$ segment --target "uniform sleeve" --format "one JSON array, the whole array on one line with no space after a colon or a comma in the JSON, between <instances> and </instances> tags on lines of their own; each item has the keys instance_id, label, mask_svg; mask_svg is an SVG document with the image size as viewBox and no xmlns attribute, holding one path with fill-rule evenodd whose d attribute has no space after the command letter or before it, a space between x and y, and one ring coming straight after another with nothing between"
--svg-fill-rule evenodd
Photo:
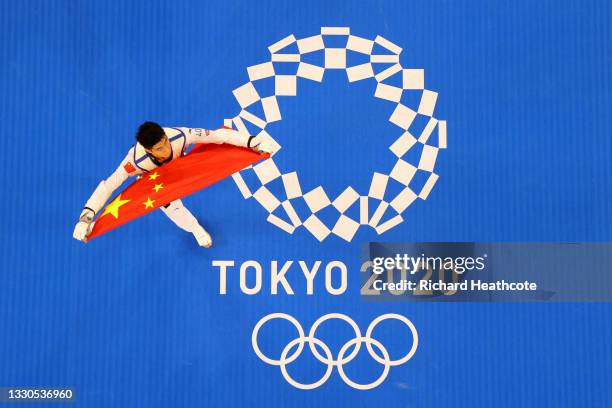
<instances>
[{"instance_id":1,"label":"uniform sleeve","mask_svg":"<svg viewBox=\"0 0 612 408\"><path fill-rule=\"evenodd\" d=\"M85 208L88 208L92 210L97 214L116 189L121 186L126 179L131 176L135 176L142 173L133 163L129 151L124 159L114 172L107 178L100 182L85 205Z\"/></svg>"},{"instance_id":2,"label":"uniform sleeve","mask_svg":"<svg viewBox=\"0 0 612 408\"><path fill-rule=\"evenodd\" d=\"M241 147L247 147L248 141L250 137L249 135L244 135L233 129L222 128L215 130L211 130L199 128L183 128L185 132L187 140L187 145L204 143L205 144L229 144Z\"/></svg>"}]
</instances>

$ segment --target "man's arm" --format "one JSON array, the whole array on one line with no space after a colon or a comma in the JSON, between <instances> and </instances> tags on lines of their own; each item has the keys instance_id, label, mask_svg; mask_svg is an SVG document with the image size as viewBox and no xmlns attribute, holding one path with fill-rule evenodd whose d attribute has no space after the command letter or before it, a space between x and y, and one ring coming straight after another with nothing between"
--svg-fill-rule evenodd
<instances>
[{"instance_id":1,"label":"man's arm","mask_svg":"<svg viewBox=\"0 0 612 408\"><path fill-rule=\"evenodd\" d=\"M197 128L182 128L185 130L187 137L187 145L203 143L224 144L230 144L236 146L250 148L259 153L271 153L261 137L255 136L245 135L233 129L223 128L212 130Z\"/></svg>"},{"instance_id":2,"label":"man's arm","mask_svg":"<svg viewBox=\"0 0 612 408\"><path fill-rule=\"evenodd\" d=\"M79 217L79 220L74 228L73 237L79 241L86 242L89 234L93 226L92 222L95 216L100 210L113 193L129 176L133 176L140 173L135 166L131 163L129 152L119 167L106 179L100 182L86 203Z\"/></svg>"}]
</instances>

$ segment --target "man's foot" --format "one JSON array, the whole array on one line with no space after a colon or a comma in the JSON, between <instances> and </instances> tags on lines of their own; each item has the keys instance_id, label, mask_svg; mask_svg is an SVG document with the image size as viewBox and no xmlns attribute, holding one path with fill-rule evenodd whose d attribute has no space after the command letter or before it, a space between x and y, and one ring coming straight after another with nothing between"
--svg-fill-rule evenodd
<instances>
[{"instance_id":1,"label":"man's foot","mask_svg":"<svg viewBox=\"0 0 612 408\"><path fill-rule=\"evenodd\" d=\"M212 239L210 235L202 226L198 226L194 232L193 233L193 234L199 245L200 246L206 248L210 248L212 245Z\"/></svg>"}]
</instances>

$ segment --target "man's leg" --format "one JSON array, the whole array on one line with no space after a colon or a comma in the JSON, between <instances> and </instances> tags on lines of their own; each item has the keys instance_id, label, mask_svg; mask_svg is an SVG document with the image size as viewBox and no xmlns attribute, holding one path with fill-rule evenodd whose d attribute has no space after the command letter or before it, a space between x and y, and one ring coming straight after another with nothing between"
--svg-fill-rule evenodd
<instances>
[{"instance_id":1,"label":"man's leg","mask_svg":"<svg viewBox=\"0 0 612 408\"><path fill-rule=\"evenodd\" d=\"M180 199L178 199L161 208L161 209L178 227L194 235L199 245L207 248L212 245L212 239L206 230L201 226L197 220L186 207L185 207Z\"/></svg>"}]
</instances>

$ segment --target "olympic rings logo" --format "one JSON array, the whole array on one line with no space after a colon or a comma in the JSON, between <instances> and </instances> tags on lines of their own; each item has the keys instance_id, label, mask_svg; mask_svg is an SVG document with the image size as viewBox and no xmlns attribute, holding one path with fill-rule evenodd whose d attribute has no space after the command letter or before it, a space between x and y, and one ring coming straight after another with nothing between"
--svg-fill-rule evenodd
<instances>
[{"instance_id":1,"label":"olympic rings logo","mask_svg":"<svg viewBox=\"0 0 612 408\"><path fill-rule=\"evenodd\" d=\"M402 213L418 199L426 200L439 177L434 170L439 151L446 148L446 121L433 118L438 93L425 88L424 69L405 69L400 63L401 47L380 36L372 40L353 35L348 27L322 27L319 35L298 39L292 34L269 46L270 60L247 68L249 81L232 91L241 109L240 113L232 119L226 119L224 124L246 134L257 134L273 148L272 157L233 175L234 182L245 199L254 198L268 213L267 221L290 234L303 225L319 242L332 234L350 242L362 225L370 227L379 235L403 223ZM360 191L348 186L336 197L329 197L322 185L303 193L297 172L283 172L273 159L282 146L269 132L268 124L282 120L279 97L296 97L300 80L322 82L326 70L345 70L349 83L366 80L376 81L375 98L393 102L394 108L388 120L402 131L389 148L394 157L393 168L373 172L369 189ZM263 98L257 85L268 78L274 78L274 94ZM317 213L332 205L338 214L332 225L327 225ZM324 66L305 62L304 54L323 53ZM268 184L281 178L284 191L283 197L277 197ZM347 39L344 47L327 47L324 40L331 37ZM349 53L357 53L366 58L366 63L349 66ZM289 71L281 67L298 65L296 74L278 74ZM358 205L359 219L353 219L349 214L349 210ZM388 187L394 183L400 192L392 196ZM300 216L294 208L307 207L309 212ZM402 97L407 94L416 102L407 102ZM411 150L417 152L416 159L406 153ZM423 129L413 123L426 123ZM369 208L376 207L371 216Z\"/></svg>"},{"instance_id":2,"label":"olympic rings logo","mask_svg":"<svg viewBox=\"0 0 612 408\"><path fill-rule=\"evenodd\" d=\"M291 315L283 313L272 313L259 320L252 332L252 346L257 356L266 363L275 366L279 366L283 376L289 384L299 389L308 390L317 388L324 384L330 377L334 367L337 367L339 375L346 384L353 388L361 390L368 390L377 387L385 380L389 373L390 367L402 365L412 358L418 348L418 333L415 326L409 319L402 315L391 313L384 314L374 319L369 325L363 337L359 327L349 316L339 313L331 313L324 315L317 319L306 336L301 324ZM297 330L298 336L289 342L283 349L279 359L274 359L267 356L261 351L258 342L258 335L262 326L273 319L281 319L289 321ZM392 360L387 349L380 341L371 336L378 323L390 319L398 320L406 325L412 334L412 345L408 352L401 358ZM318 361L327 365L327 369L320 379L312 383L303 384L291 377L286 367L300 356L307 342L311 352ZM380 376L371 383L363 384L351 380L345 373L344 366L355 358L359 352L362 344L365 344L369 355L377 362L384 366ZM316 332L320 325L329 319L338 319L348 323L354 332L355 337L344 344L340 349L336 358L332 354L331 350L323 341L316 337ZM323 356L315 346L320 347L323 351ZM348 351L352 346L353 350L347 355ZM295 348L291 354L290 351Z\"/></svg>"}]
</instances>

